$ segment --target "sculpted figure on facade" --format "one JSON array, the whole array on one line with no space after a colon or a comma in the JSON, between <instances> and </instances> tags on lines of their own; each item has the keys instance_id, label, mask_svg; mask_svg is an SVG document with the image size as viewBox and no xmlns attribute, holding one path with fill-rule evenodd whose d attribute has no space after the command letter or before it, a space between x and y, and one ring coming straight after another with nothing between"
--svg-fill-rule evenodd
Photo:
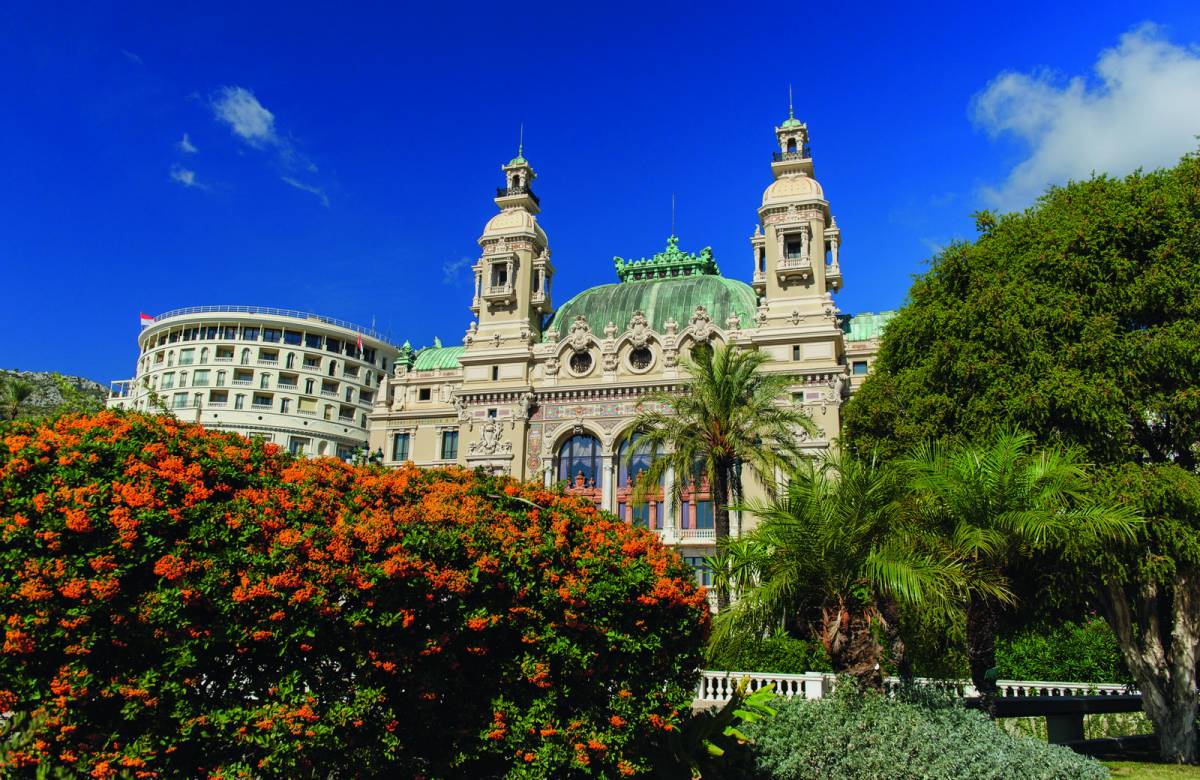
<instances>
[{"instance_id":1,"label":"sculpted figure on facade","mask_svg":"<svg viewBox=\"0 0 1200 780\"><path fill-rule=\"evenodd\" d=\"M488 418L481 427L480 438L469 445L468 452L472 455L507 455L512 453L512 443L500 440L501 429L499 424L495 418Z\"/></svg>"},{"instance_id":2,"label":"sculpted figure on facade","mask_svg":"<svg viewBox=\"0 0 1200 780\"><path fill-rule=\"evenodd\" d=\"M586 320L582 315L576 316L570 327L567 341L571 348L576 352L581 352L586 350L590 342L591 330Z\"/></svg>"}]
</instances>

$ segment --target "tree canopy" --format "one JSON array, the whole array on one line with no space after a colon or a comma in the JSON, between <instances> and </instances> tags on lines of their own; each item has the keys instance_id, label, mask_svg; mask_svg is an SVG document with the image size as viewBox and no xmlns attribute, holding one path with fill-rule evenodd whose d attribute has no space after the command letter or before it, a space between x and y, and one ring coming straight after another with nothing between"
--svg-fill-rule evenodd
<instances>
[{"instance_id":1,"label":"tree canopy","mask_svg":"<svg viewBox=\"0 0 1200 780\"><path fill-rule=\"evenodd\" d=\"M1195 762L1200 758L1193 725L1197 710L1196 671L1200 648L1200 513L1196 511L1200 481L1200 156L1188 155L1174 168L1116 178L1102 176L1050 190L1026 212L998 217L981 212L977 241L954 243L932 259L929 270L914 282L908 303L888 325L872 375L846 407L842 442L852 450L898 456L924 441L968 442L1012 425L1029 431L1041 442L1075 446L1100 467L1101 489L1134 505L1146 519L1133 543L1114 542L1079 557L1076 573L1091 589L1119 641L1168 758Z\"/></svg>"}]
</instances>

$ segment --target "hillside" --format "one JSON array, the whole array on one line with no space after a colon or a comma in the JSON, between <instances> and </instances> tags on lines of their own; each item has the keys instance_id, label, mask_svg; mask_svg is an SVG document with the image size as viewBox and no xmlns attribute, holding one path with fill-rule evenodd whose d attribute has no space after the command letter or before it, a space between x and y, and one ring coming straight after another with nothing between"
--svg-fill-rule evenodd
<instances>
[{"instance_id":1,"label":"hillside","mask_svg":"<svg viewBox=\"0 0 1200 780\"><path fill-rule=\"evenodd\" d=\"M108 394L107 387L87 378L57 374L50 372L36 372L4 369L0 369L0 385L9 381L19 381L28 383L34 387L34 392L21 406L20 417L33 417L45 415L67 404L77 407L98 409L103 406ZM64 385L66 390L66 397L64 397Z\"/></svg>"}]
</instances>

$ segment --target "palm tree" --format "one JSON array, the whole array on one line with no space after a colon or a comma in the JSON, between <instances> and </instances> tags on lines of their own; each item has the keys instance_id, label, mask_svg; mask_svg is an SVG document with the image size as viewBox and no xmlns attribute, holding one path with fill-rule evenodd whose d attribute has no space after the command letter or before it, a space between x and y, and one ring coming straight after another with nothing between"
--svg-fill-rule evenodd
<instances>
[{"instance_id":1,"label":"palm tree","mask_svg":"<svg viewBox=\"0 0 1200 780\"><path fill-rule=\"evenodd\" d=\"M35 387L30 383L15 379L11 379L0 384L0 409L3 409L8 420L16 420L23 405L35 391Z\"/></svg>"},{"instance_id":2,"label":"palm tree","mask_svg":"<svg viewBox=\"0 0 1200 780\"><path fill-rule=\"evenodd\" d=\"M899 464L907 473L921 512L967 570L966 639L968 660L973 683L982 695L995 694L995 639L1004 602L989 587L1007 592L1009 577L1017 564L1044 552L1078 550L1098 540L1131 538L1140 518L1128 507L1102 504L1090 498L1091 480L1076 451L1051 447L1034 451L1034 437L1024 432L1001 432L982 445L945 450L929 443L918 448Z\"/></svg>"},{"instance_id":3,"label":"palm tree","mask_svg":"<svg viewBox=\"0 0 1200 780\"><path fill-rule=\"evenodd\" d=\"M907 522L901 506L903 486L892 470L884 469L872 460L860 461L847 454L830 454L819 460L805 460L795 467L783 494L768 501L752 502L745 507L759 518L759 526L738 544L727 545L721 553L730 559L723 570L741 574L741 582L753 581L731 608L716 618L711 649L756 639L782 627L795 634L816 637L826 649L836 672L852 674L867 686L880 687L883 649L873 628L880 627L903 674L908 673L899 623L902 608L913 606L945 615L954 610L962 595L962 566L951 557L937 553L918 525Z\"/></svg>"},{"instance_id":4,"label":"palm tree","mask_svg":"<svg viewBox=\"0 0 1200 780\"><path fill-rule=\"evenodd\" d=\"M676 474L671 498L673 507L681 501L686 475L707 479L712 492L714 511L714 536L719 545L730 536L729 507L731 496L741 499L741 465L746 465L765 485L774 485L777 470L801 458L799 433L815 434L813 421L796 405L781 401L795 378L761 372L760 367L769 359L764 353L723 346L698 345L682 363L691 378L677 391L653 393L646 396L627 438L631 443L625 457L631 462L637 455L650 455L649 465L639 477L634 500L645 500L646 493L659 485L669 468ZM718 610L728 607L728 593L718 590Z\"/></svg>"}]
</instances>

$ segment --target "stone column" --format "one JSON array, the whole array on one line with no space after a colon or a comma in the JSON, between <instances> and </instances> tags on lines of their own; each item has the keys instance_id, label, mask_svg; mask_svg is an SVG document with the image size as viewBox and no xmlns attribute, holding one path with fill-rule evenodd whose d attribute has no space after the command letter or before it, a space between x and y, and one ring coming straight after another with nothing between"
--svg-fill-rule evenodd
<instances>
[{"instance_id":1,"label":"stone column","mask_svg":"<svg viewBox=\"0 0 1200 780\"><path fill-rule=\"evenodd\" d=\"M663 487L663 523L662 536L664 543L671 544L676 541L678 522L678 509L675 505L673 495L675 475L673 469L668 468L664 476Z\"/></svg>"},{"instance_id":2,"label":"stone column","mask_svg":"<svg viewBox=\"0 0 1200 780\"><path fill-rule=\"evenodd\" d=\"M614 455L601 455L601 509L608 511L614 511L615 482Z\"/></svg>"}]
</instances>

